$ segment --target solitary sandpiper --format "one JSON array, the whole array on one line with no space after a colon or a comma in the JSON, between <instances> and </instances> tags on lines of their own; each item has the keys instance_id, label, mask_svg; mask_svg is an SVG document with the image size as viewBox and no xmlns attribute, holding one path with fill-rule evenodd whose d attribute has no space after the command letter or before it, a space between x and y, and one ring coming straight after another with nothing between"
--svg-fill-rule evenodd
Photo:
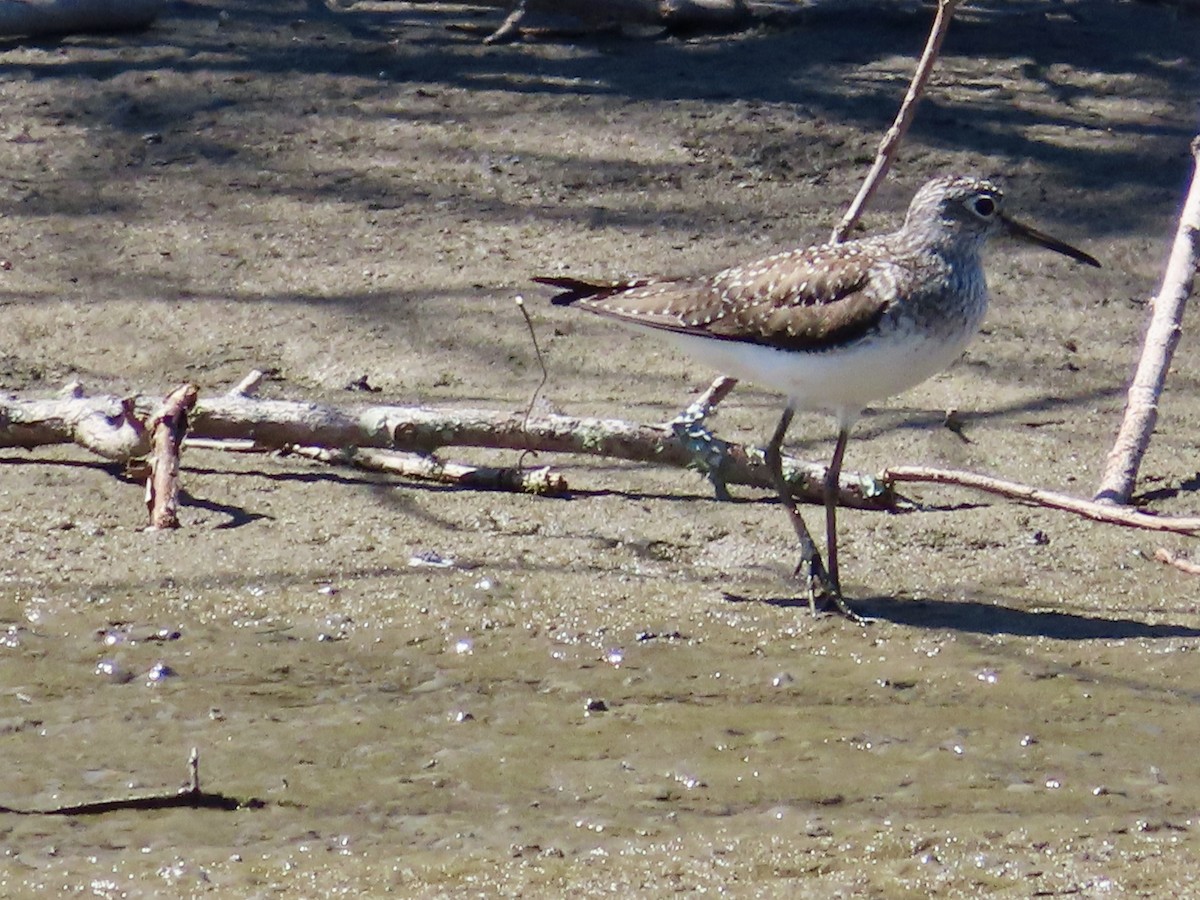
<instances>
[{"instance_id":1,"label":"solitary sandpiper","mask_svg":"<svg viewBox=\"0 0 1200 900\"><path fill-rule=\"evenodd\" d=\"M671 337L685 351L723 373L785 393L789 400L763 456L802 548L796 575L803 574L813 610L821 598L852 619L857 617L842 599L837 556L836 506L839 474L850 428L869 403L901 393L945 368L958 358L984 319L989 297L980 255L987 238L1002 232L1098 267L1093 256L1008 217L1003 210L1003 192L993 183L976 177L946 176L930 180L914 196L902 227L889 234L783 252L706 277L682 278L643 277L611 282L552 276L533 279L562 290L552 301L557 305L577 304L592 312ZM824 482L826 525L825 564L799 513L783 474L781 446L795 411L826 411L838 421L838 436Z\"/></svg>"}]
</instances>

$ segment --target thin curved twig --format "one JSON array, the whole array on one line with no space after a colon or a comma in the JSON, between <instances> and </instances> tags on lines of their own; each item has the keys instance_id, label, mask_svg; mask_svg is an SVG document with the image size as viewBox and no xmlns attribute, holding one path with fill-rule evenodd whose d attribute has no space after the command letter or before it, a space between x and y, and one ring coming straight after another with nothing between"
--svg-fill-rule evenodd
<instances>
[{"instance_id":1,"label":"thin curved twig","mask_svg":"<svg viewBox=\"0 0 1200 900\"><path fill-rule=\"evenodd\" d=\"M1194 535L1200 535L1200 517L1177 518L1160 516L1127 507L1119 507L975 473L957 470L945 470L920 466L899 466L886 469L880 479L891 485L904 482L946 484L969 488L1039 506L1069 512L1095 521L1148 530Z\"/></svg>"},{"instance_id":2,"label":"thin curved twig","mask_svg":"<svg viewBox=\"0 0 1200 900\"><path fill-rule=\"evenodd\" d=\"M830 243L839 243L845 240L861 216L863 210L886 174L915 115L916 108L935 64L955 9L961 0L939 0L937 12L921 58L894 122L881 141L874 163L856 197L831 235Z\"/></svg>"},{"instance_id":3,"label":"thin curved twig","mask_svg":"<svg viewBox=\"0 0 1200 900\"><path fill-rule=\"evenodd\" d=\"M1179 556L1166 548L1160 548L1154 553L1154 558L1159 561L1172 566L1187 574L1196 575L1200 575L1200 564Z\"/></svg>"}]
</instances>

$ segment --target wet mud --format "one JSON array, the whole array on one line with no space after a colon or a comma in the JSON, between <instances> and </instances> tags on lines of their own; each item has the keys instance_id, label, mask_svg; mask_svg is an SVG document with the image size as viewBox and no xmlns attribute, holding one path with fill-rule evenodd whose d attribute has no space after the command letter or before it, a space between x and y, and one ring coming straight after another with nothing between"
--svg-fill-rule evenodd
<instances>
[{"instance_id":1,"label":"wet mud","mask_svg":"<svg viewBox=\"0 0 1200 900\"><path fill-rule=\"evenodd\" d=\"M81 450L0 451L0 806L46 808L178 787L197 747L206 790L267 801L261 809L127 811L71 818L0 815L0 894L53 890L104 896L535 896L725 891L734 896L1168 896L1188 893L1198 864L1200 581L1153 561L1154 549L1193 550L1185 539L1115 528L953 489L911 487L917 512L843 512L843 582L869 627L810 614L791 579L795 539L769 493L739 488L722 503L698 474L593 459L539 458L569 478L569 500L452 490L288 459L187 451L181 531L145 533L141 486ZM712 378L664 346L547 302L531 274L698 273L825 237L853 195L902 94L927 23L895 17L703 38L480 46L460 8L367 4L336 14L299 3L177 4L146 34L0 44L0 325L0 390L48 393L75 379L91 391L227 390L253 367L273 372L266 396L362 403L343 387L367 375L375 402L523 410L542 377L513 295L524 294L550 369L540 402L567 413L665 422ZM967 468L1086 496L1097 481L1191 165L1200 21L1150 4L980 4L964 9L893 177L864 219L868 232L895 227L914 189L934 172L973 171L1005 178L1013 212L1101 258L1100 272L1030 248L997 242L988 259L994 301L983 333L950 371L867 414L848 448L847 470L916 463ZM1185 334L1144 471L1143 499L1166 514L1195 512L1200 371ZM778 397L742 384L712 424L726 438L764 442L779 412ZM820 460L831 451L832 423L814 416L793 425L789 452ZM515 465L517 454L464 452L446 458ZM942 426L955 408L962 434Z\"/></svg>"}]
</instances>

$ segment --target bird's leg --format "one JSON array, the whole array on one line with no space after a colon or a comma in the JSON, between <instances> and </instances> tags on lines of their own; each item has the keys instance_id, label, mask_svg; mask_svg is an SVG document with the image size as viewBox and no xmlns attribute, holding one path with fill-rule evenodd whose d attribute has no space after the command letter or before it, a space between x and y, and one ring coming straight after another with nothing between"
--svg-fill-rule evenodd
<instances>
[{"instance_id":1,"label":"bird's leg","mask_svg":"<svg viewBox=\"0 0 1200 900\"><path fill-rule=\"evenodd\" d=\"M838 560L837 515L837 506L839 495L840 472L849 434L849 428L842 426L839 430L832 458L826 471L823 486L823 495L826 518L826 562L828 567L829 599L837 610L846 617L854 621L861 622L865 620L851 610L842 597L840 583Z\"/></svg>"},{"instance_id":2,"label":"bird's leg","mask_svg":"<svg viewBox=\"0 0 1200 900\"><path fill-rule=\"evenodd\" d=\"M794 415L794 410L789 406L785 410L773 435L764 452L764 459L780 497L780 501L788 515L801 547L801 559L796 568L796 576L803 572L807 583L810 608L815 615L817 609L816 602L818 594L824 595L831 587L829 578L815 544L799 512L782 469L782 442Z\"/></svg>"},{"instance_id":3,"label":"bird's leg","mask_svg":"<svg viewBox=\"0 0 1200 900\"><path fill-rule=\"evenodd\" d=\"M837 521L837 505L839 490L840 471L849 432L840 428L831 460L826 470L823 483L823 498L825 509L826 539L826 561L830 580L834 591L840 594L840 582L838 560Z\"/></svg>"}]
</instances>

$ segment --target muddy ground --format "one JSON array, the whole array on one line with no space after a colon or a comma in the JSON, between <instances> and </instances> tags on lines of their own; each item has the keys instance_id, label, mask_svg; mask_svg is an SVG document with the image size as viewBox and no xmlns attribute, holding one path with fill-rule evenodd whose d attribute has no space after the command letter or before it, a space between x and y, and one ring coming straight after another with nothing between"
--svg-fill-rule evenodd
<instances>
[{"instance_id":1,"label":"muddy ground","mask_svg":"<svg viewBox=\"0 0 1200 900\"><path fill-rule=\"evenodd\" d=\"M912 489L923 511L842 515L846 594L874 625L810 617L789 577L795 541L769 493L740 488L723 504L695 473L585 458L550 458L574 488L567 501L454 490L283 459L188 451L182 530L146 534L141 487L82 450L0 451L0 740L4 806L37 809L178 786L197 746L207 789L267 802L257 811L122 812L92 817L1 816L0 894L61 890L98 896L554 895L725 891L735 896L1172 895L1199 876L1200 581L1151 560L1154 549L1195 550L1187 539L1123 530L947 488ZM0 341L0 389L38 395L77 379L91 392L161 391L186 380L223 392L253 367L273 371L265 396L360 404L344 386L366 374L376 402L521 410L541 377L513 296L524 292L548 359L547 402L562 412L663 422L712 377L653 341L546 302L531 273L701 272L825 237L853 195L901 96L928 20L862 15L717 37L610 39L488 47L451 24L496 24L457 7L362 5L336 14L295 2L176 3L147 34L0 43ZM965 169L1005 178L1013 211L1101 257L1102 271L1000 241L989 253L994 305L983 333L951 371L871 412L857 430L846 467L871 472L902 462L964 467L1087 496L1097 481L1191 165L1187 147L1197 123L1199 20L1138 3L990 3L964 8L893 177L864 220L867 232L895 227L913 190L933 173ZM1200 361L1186 332L1141 485L1151 508L1179 515L1197 510ZM724 437L762 443L778 415L779 398L743 384L713 423ZM793 426L794 454L826 458L832 424L815 416ZM447 458L515 463L515 454L462 452ZM961 411L965 440L941 425L947 407Z\"/></svg>"}]
</instances>

